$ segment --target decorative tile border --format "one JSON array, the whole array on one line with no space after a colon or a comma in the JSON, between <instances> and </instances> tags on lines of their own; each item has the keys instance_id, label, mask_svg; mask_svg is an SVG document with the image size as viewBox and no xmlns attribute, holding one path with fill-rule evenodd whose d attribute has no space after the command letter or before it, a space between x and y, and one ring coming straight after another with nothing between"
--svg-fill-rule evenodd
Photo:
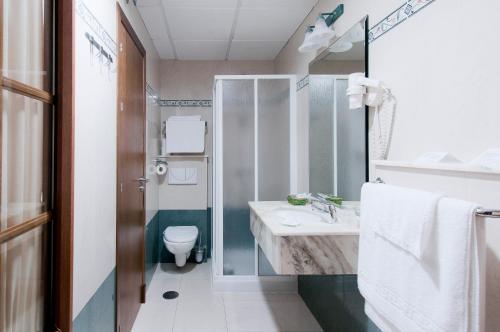
<instances>
[{"instance_id":1,"label":"decorative tile border","mask_svg":"<svg viewBox=\"0 0 500 332\"><path fill-rule=\"evenodd\" d=\"M384 34L392 29L434 1L435 0L408 0L401 6L383 19L369 30L368 39L369 43L373 42Z\"/></svg>"},{"instance_id":2,"label":"decorative tile border","mask_svg":"<svg viewBox=\"0 0 500 332\"><path fill-rule=\"evenodd\" d=\"M82 0L77 0L76 7L76 12L78 16L80 16L96 35L96 36L100 38L106 47L116 56L117 54L117 45L115 41L107 32L102 25L87 7Z\"/></svg>"},{"instance_id":3,"label":"decorative tile border","mask_svg":"<svg viewBox=\"0 0 500 332\"><path fill-rule=\"evenodd\" d=\"M297 91L299 91L308 85L309 85L309 75L307 75L305 76L297 82Z\"/></svg>"},{"instance_id":4,"label":"decorative tile border","mask_svg":"<svg viewBox=\"0 0 500 332\"><path fill-rule=\"evenodd\" d=\"M159 100L158 102L161 107L212 107L212 100Z\"/></svg>"}]
</instances>

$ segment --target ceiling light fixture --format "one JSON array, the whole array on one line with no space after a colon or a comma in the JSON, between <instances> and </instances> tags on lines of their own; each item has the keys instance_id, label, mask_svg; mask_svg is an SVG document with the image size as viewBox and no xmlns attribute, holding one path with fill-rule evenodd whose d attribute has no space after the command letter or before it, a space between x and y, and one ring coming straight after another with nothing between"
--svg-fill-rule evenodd
<instances>
[{"instance_id":1,"label":"ceiling light fixture","mask_svg":"<svg viewBox=\"0 0 500 332\"><path fill-rule=\"evenodd\" d=\"M304 53L312 52L318 49L323 46L327 46L331 38L335 37L335 32L330 28L337 19L343 14L344 10L344 5L340 4L333 12L329 13L322 13L316 21L316 25L308 27L306 31L304 41L298 49L299 52Z\"/></svg>"}]
</instances>

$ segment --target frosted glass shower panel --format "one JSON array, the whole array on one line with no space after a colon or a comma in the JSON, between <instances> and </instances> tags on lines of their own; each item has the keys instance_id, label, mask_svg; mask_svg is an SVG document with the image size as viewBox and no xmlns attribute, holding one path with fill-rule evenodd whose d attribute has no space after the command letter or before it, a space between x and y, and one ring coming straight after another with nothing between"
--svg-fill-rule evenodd
<instances>
[{"instance_id":1,"label":"frosted glass shower panel","mask_svg":"<svg viewBox=\"0 0 500 332\"><path fill-rule=\"evenodd\" d=\"M289 79L262 79L258 81L258 109L258 201L280 201L285 200L288 193L290 193L290 83ZM258 275L275 275L274 271L259 246L258 251Z\"/></svg>"},{"instance_id":2,"label":"frosted glass shower panel","mask_svg":"<svg viewBox=\"0 0 500 332\"><path fill-rule=\"evenodd\" d=\"M310 121L309 144L310 175L309 179L311 192L335 193L334 174L335 170L334 155L335 134L334 111L335 106L334 95L334 90L335 78L328 76L316 76L311 75L309 78L309 119Z\"/></svg>"},{"instance_id":3,"label":"frosted glass shower panel","mask_svg":"<svg viewBox=\"0 0 500 332\"><path fill-rule=\"evenodd\" d=\"M254 239L250 231L249 220L249 209L248 202L255 200L255 164L254 133L255 129L254 94L254 80L224 80L222 86L223 111L222 115L223 129L223 243L223 275L254 275L255 265L255 250Z\"/></svg>"},{"instance_id":4,"label":"frosted glass shower panel","mask_svg":"<svg viewBox=\"0 0 500 332\"><path fill-rule=\"evenodd\" d=\"M258 148L258 201L268 201L285 200L290 191L290 83L289 79L258 79Z\"/></svg>"},{"instance_id":5,"label":"frosted glass shower panel","mask_svg":"<svg viewBox=\"0 0 500 332\"><path fill-rule=\"evenodd\" d=\"M349 109L348 100L346 93L348 81L344 79L342 80L336 80L336 91L335 95L337 96L336 105L337 112L336 116L338 125L336 126L337 133L336 137L337 141L337 167L338 195L342 197L346 200L356 201L360 201L360 189L362 185L366 180L366 146L365 141L366 137L365 126L365 119L366 113L363 111L354 111Z\"/></svg>"}]
</instances>

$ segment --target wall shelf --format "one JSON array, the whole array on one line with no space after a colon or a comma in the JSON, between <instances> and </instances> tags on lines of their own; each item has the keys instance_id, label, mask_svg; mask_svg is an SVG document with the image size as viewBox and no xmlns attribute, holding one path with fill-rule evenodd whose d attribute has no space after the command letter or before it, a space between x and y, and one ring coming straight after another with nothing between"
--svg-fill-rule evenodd
<instances>
[{"instance_id":1,"label":"wall shelf","mask_svg":"<svg viewBox=\"0 0 500 332\"><path fill-rule=\"evenodd\" d=\"M495 170L484 168L479 166L471 165L464 163L423 163L399 161L375 160L370 161L377 168L408 169L427 171L433 171L442 173L459 174L464 174L487 175L491 176L500 177L500 170Z\"/></svg>"},{"instance_id":2,"label":"wall shelf","mask_svg":"<svg viewBox=\"0 0 500 332\"><path fill-rule=\"evenodd\" d=\"M208 155L190 154L181 154L179 155L162 155L154 156L154 159L170 159L189 158L199 158L203 159L207 158L208 160L209 156Z\"/></svg>"}]
</instances>

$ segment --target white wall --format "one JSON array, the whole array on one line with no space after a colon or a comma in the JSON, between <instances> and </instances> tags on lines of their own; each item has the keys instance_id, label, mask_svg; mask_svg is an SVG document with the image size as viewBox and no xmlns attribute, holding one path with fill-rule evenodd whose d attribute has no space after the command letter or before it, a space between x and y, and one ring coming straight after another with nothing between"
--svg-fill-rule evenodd
<instances>
[{"instance_id":1,"label":"white wall","mask_svg":"<svg viewBox=\"0 0 500 332\"><path fill-rule=\"evenodd\" d=\"M369 45L369 66L370 76L383 80L392 90L398 101L392 142L389 152L389 160L413 160L422 153L428 151L448 151L466 161L471 159L487 148L500 146L500 130L496 127L500 121L499 105L495 102L499 85L497 79L500 75L500 45L494 42L500 8L500 2L488 0L468 1L438 0ZM303 39L306 24L311 24L319 11L333 10L340 1L321 0L275 61L276 72L282 74L295 73L301 76L307 74L309 61L314 58L315 54L303 55L296 51ZM370 28L405 2L401 0L376 0L372 1L353 0L345 2L345 13L334 26L340 35L365 15L369 14ZM500 300L500 251L493 241L497 242L500 235L500 224L491 222L488 229L489 248L488 287L488 331L500 331L500 321L495 313ZM299 110L303 119L307 119L307 87L299 92ZM477 202L487 205L492 204L478 196ZM303 177L307 178L307 165L302 165ZM488 192L490 197L499 197L499 192ZM307 146L302 146L302 153L307 153ZM307 127L302 134L307 138Z\"/></svg>"},{"instance_id":2,"label":"white wall","mask_svg":"<svg viewBox=\"0 0 500 332\"><path fill-rule=\"evenodd\" d=\"M84 21L76 14L75 40L76 54L75 141L75 179L74 236L73 311L74 319L115 266L116 198L116 70L108 75L106 68L101 66L95 57L91 65L89 41L84 37L85 31L93 34L98 42L103 43ZM132 4L128 5L121 1L122 7L141 40L147 51L147 81L159 91L159 59L137 11ZM111 37L116 41L116 0L84 0L83 2L89 9ZM153 194L153 202L148 204L149 215L158 207ZM159 122L159 116L148 115L148 119ZM77 0L77 7L81 1Z\"/></svg>"},{"instance_id":3,"label":"white wall","mask_svg":"<svg viewBox=\"0 0 500 332\"><path fill-rule=\"evenodd\" d=\"M272 61L184 61L164 60L161 65L161 99L212 99L213 80L215 75L274 74L274 65ZM210 157L206 168L203 161L169 161L169 166L197 167L203 171L203 178L198 186L169 186L167 182L162 180L159 190L159 210L182 209L188 210L205 209L212 206L212 158L213 154L212 143L212 108L162 108L162 118L166 119L172 115L202 115L202 120L207 121L208 131L206 138L206 154Z\"/></svg>"}]
</instances>

